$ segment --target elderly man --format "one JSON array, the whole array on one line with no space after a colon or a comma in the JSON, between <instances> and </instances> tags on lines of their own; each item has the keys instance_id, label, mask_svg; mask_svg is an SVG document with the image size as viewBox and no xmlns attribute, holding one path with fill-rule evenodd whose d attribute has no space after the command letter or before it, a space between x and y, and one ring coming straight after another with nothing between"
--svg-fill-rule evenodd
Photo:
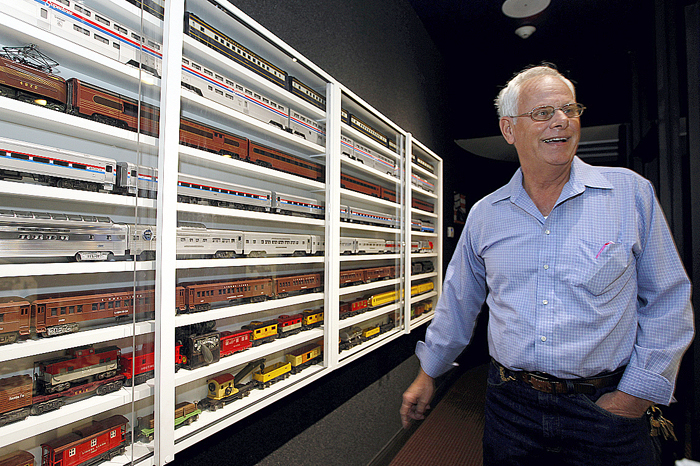
<instances>
[{"instance_id":1,"label":"elderly man","mask_svg":"<svg viewBox=\"0 0 700 466\"><path fill-rule=\"evenodd\" d=\"M628 169L590 166L575 156L580 137L580 119L585 107L576 101L574 85L552 67L540 66L527 69L512 78L496 99L502 136L517 149L520 167L508 184L474 204L446 274L442 295L424 341L415 349L421 364L419 375L403 396L401 415L405 428L414 419L422 419L434 392L433 379L447 371L470 340L481 305L486 301L489 312L488 342L491 358L485 408L484 465L557 464L596 465L651 465L659 463L658 442L651 436L646 412L654 404L670 404L680 361L694 334L690 297L691 287L651 183Z\"/></svg>"}]
</instances>

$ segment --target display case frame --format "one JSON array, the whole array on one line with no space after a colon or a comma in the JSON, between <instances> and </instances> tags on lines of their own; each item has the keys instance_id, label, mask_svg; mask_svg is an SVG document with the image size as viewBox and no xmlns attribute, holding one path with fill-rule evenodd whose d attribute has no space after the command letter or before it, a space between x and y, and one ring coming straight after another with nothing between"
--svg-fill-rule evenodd
<instances>
[{"instance_id":1,"label":"display case frame","mask_svg":"<svg viewBox=\"0 0 700 466\"><path fill-rule=\"evenodd\" d=\"M155 318L115 325L109 324L50 339L33 339L0 347L0 361L19 364L70 347L115 344L153 342L155 354L154 377L141 384L99 397L95 396L43 414L0 427L0 454L16 449L31 449L39 462L41 442L65 434L75 426L113 414L126 415L135 439L138 420L150 410L154 415L154 440L135 440L109 463L168 464L177 453L408 333L432 319L431 311L412 319L412 303L438 301L442 279L442 159L375 108L230 3L222 2L217 8L229 16L221 27L259 54L286 63L327 99L323 111L239 65L231 65L203 44L182 33L183 2L165 1L165 15L161 21L124 0L91 0L88 4L120 17L146 21L148 30L162 30L162 70L156 77L7 14L0 12L0 40L33 43L64 58L69 70L86 66L86 75L115 89L157 92L160 107L158 136L146 135L69 115L38 110L29 104L0 97L0 123L13 127L34 127L36 133L46 132L45 144L51 145L51 133L86 148L114 145L119 153L144 153L157 161L157 197L129 196L103 192L89 193L52 186L40 186L0 180L0 196L18 205L22 199L54 211L62 204L80 211L105 209L123 216L132 211L156 220L155 259L139 261L2 263L0 278L21 277L62 282L76 278L82 283L93 273L121 283L122 275L133 274L135 286L151 282L155 290ZM301 312L306 306L324 309L323 325L187 370L176 371L176 330L215 321L220 328L232 329L253 320L271 319L280 314ZM310 231L324 241L324 254L296 257L183 258L178 256L179 224L192 219L239 227L251 227L262 233ZM222 74L224 70L243 84L288 106L295 105L325 127L325 144L309 141L181 87L184 55ZM258 359L283 360L286 353L320 341L323 345L323 360L262 390L252 390L241 402L218 411L202 411L197 422L176 428L175 405L206 390L206 379L228 372L236 372ZM323 278L323 290L265 301L215 307L204 312L176 314L178 288L188 280L202 281L204 276L236 277L250 273L258 277L296 272L319 272ZM182 202L178 190L178 177L187 170L190 176L220 176L219 182L231 179L248 181L257 188L268 184L297 193L307 192L324 200L324 218L308 218ZM224 130L234 128L245 138L323 165L325 181L313 180L180 144L180 115L219 123ZM341 301L394 293L396 300L341 320ZM394 267L391 278L340 287L340 273L373 267ZM394 174L342 153L343 135L380 160L395 160ZM384 253L345 254L340 243L344 237L387 241ZM373 196L340 185L343 174L364 178L394 194L395 200ZM352 205L359 211L394 216L392 226L344 221L343 207ZM342 119L348 110L366 125L389 136L394 145L387 147ZM409 181L415 172L435 183L435 193L422 192ZM360 329L361 337L345 350L339 344L344 329ZM431 283L434 290L413 298L407 290L416 283ZM434 212L418 211L410 205L414 196L433 203ZM435 174L410 162L414 152L434 164ZM433 272L413 274L413 261L430 261ZM431 220L434 232L413 231L415 219ZM189 0L187 7L204 11L213 8L211 1ZM431 241L432 252L413 251L413 241Z\"/></svg>"}]
</instances>

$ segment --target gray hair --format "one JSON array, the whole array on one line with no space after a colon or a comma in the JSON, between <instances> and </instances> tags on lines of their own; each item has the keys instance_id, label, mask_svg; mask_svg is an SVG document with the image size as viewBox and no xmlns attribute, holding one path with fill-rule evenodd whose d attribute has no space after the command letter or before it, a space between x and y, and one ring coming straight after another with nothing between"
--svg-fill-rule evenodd
<instances>
[{"instance_id":1,"label":"gray hair","mask_svg":"<svg viewBox=\"0 0 700 466\"><path fill-rule=\"evenodd\" d=\"M524 83L532 79L545 76L550 76L558 78L568 86L574 96L576 95L573 83L554 68L550 66L542 65L528 68L520 72L513 77L499 93L495 101L495 105L498 112L499 119L504 116L512 116L517 114L518 110L518 103L521 89Z\"/></svg>"}]
</instances>

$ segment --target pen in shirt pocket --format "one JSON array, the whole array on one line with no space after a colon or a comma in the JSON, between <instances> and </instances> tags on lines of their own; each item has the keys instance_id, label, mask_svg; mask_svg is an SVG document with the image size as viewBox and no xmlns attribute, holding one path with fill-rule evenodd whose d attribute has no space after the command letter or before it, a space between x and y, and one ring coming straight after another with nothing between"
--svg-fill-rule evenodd
<instances>
[{"instance_id":1,"label":"pen in shirt pocket","mask_svg":"<svg viewBox=\"0 0 700 466\"><path fill-rule=\"evenodd\" d=\"M598 252L595 257L597 260L607 246L614 244L616 244L612 241L609 241L605 243Z\"/></svg>"}]
</instances>

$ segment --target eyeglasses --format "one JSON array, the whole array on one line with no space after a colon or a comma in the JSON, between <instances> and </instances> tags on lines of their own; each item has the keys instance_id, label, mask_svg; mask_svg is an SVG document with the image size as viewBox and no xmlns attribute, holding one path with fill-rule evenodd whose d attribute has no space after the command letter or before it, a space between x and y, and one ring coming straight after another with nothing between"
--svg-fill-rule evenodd
<instances>
[{"instance_id":1,"label":"eyeglasses","mask_svg":"<svg viewBox=\"0 0 700 466\"><path fill-rule=\"evenodd\" d=\"M529 116L536 121L548 121L555 115L556 110L560 110L569 118L576 118L581 116L586 107L579 103L571 103L561 107L543 106L536 107L529 112L520 115L510 116L512 118L527 116Z\"/></svg>"}]
</instances>

